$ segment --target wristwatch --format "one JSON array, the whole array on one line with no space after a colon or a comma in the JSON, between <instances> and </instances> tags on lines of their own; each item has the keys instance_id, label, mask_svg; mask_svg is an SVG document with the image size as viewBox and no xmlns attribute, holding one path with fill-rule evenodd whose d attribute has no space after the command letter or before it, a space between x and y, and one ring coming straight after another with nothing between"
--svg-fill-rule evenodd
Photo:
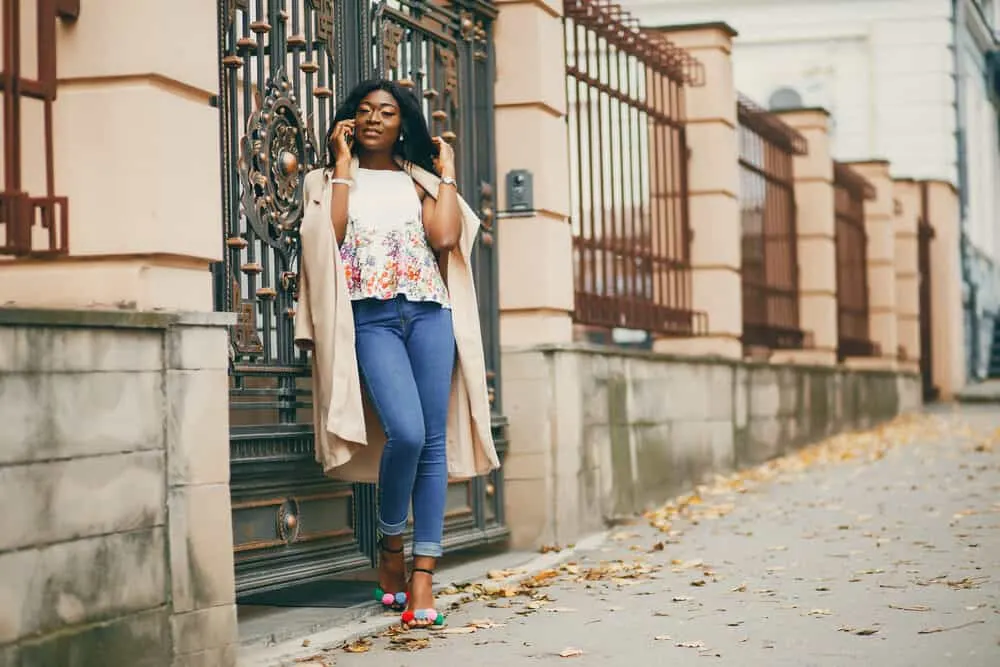
<instances>
[{"instance_id":1,"label":"wristwatch","mask_svg":"<svg viewBox=\"0 0 1000 667\"><path fill-rule=\"evenodd\" d=\"M449 185L457 187L457 183L455 179L450 177L443 177L440 179L440 183L445 185Z\"/></svg>"}]
</instances>

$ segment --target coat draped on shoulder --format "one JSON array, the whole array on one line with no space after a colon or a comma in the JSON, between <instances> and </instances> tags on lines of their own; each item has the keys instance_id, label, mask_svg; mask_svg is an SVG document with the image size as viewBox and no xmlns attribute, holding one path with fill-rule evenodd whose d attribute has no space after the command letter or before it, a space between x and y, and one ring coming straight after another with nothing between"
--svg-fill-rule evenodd
<instances>
[{"instance_id":1,"label":"coat draped on shoulder","mask_svg":"<svg viewBox=\"0 0 1000 667\"><path fill-rule=\"evenodd\" d=\"M316 459L329 477L358 482L376 482L385 435L379 420L362 389L356 356L353 314L346 279L330 217L331 195L330 173L320 168L307 173L304 183L304 213L300 229L301 245L297 310L295 318L295 343L311 351ZM471 264L471 252L479 232L479 219L473 210L460 198L463 225L459 244L447 254L443 273L449 290L457 355L452 381L447 428L447 455L450 478L463 479L488 473L500 466L493 442L479 314ZM400 164L432 198L437 194L440 179L418 166ZM352 175L358 166L355 158Z\"/></svg>"}]
</instances>

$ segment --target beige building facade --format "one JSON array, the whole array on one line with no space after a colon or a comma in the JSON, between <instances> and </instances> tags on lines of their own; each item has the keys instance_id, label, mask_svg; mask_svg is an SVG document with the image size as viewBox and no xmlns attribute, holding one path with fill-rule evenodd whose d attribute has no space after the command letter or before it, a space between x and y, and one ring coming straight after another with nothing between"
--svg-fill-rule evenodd
<instances>
[{"instance_id":1,"label":"beige building facade","mask_svg":"<svg viewBox=\"0 0 1000 667\"><path fill-rule=\"evenodd\" d=\"M423 98L433 129L456 142L464 195L484 219L476 263L501 472L450 488L446 543L453 549L500 540L521 548L568 543L722 472L767 460L813 440L915 409L932 386L945 398L963 383L957 331L925 337L926 317L959 317L958 200L947 183L893 180L885 162L836 164L830 154L828 116L821 108L772 115L742 104L733 81L732 28L722 23L638 31L589 0L457 3L415 22L405 1L380 11L350 2L336 21L324 0L265 1L263 14L246 1L4 0L3 39L17 40L20 62L3 69L4 150L0 282L0 495L24 510L0 531L0 590L18 602L0 613L0 664L84 666L98 649L130 665L235 665L236 603L239 596L363 568L371 557L371 489L325 481L312 461L307 366L285 333L295 313L297 179L319 161L333 105L351 81L373 72L408 81ZM631 75L605 81L618 28L634 31ZM375 56L341 27L378 25ZM507 183L509 172L528 174L533 197ZM288 56L272 62L265 45ZM754 189L765 177L781 187Z\"/></svg>"}]
</instances>

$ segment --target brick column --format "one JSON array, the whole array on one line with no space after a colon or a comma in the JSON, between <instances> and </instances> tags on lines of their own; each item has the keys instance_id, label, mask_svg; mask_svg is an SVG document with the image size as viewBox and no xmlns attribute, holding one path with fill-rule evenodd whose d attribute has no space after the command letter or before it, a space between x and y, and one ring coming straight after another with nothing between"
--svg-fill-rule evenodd
<instances>
[{"instance_id":1,"label":"brick column","mask_svg":"<svg viewBox=\"0 0 1000 667\"><path fill-rule=\"evenodd\" d=\"M148 582L140 569L102 578L108 555L97 551L76 560L74 567L104 585L97 598L112 602L125 598L131 588L164 590L163 603L123 644L109 635L94 636L104 664L130 664L147 659L174 667L235 665L237 641L229 480L228 343L226 326L232 315L214 313L211 263L222 259L219 111L209 103L218 90L218 3L201 0L84 0L77 22L57 26L58 96L54 104L53 133L55 190L69 201L69 258L0 262L0 303L52 312L59 307L68 326L98 310L148 312L112 313L126 320L125 329L161 317L162 338L131 344L125 335L106 348L89 345L88 367L70 366L80 390L61 396L59 409L86 422L81 433L65 433L68 441L115 429L140 424L149 440L130 439L135 448L162 449L163 478L148 482L138 477L130 487L133 518L162 523L167 534L150 552L166 563ZM119 396L86 391L117 370L143 371L151 383L149 409L113 415L126 425L89 420L87 414L101 414L87 402L115 399L127 408L144 396L137 391ZM52 621L62 632L93 603L69 597L83 605ZM113 507L120 499L95 486L93 503ZM44 599L23 600L26 609L50 606ZM159 515L148 518L142 508L151 502L159 508ZM52 658L38 664L70 664L66 660ZM42 356L45 365L57 351Z\"/></svg>"},{"instance_id":2,"label":"brick column","mask_svg":"<svg viewBox=\"0 0 1000 667\"><path fill-rule=\"evenodd\" d=\"M495 32L497 75L495 88L498 201L501 214L509 208L505 186L506 174L513 169L528 169L533 175L534 211L515 217L503 217L498 221L501 327L501 340L504 347L571 341L573 300L572 230L569 221L569 166L566 159L569 150L566 126L565 61L561 3L556 0L500 0Z\"/></svg>"},{"instance_id":3,"label":"brick column","mask_svg":"<svg viewBox=\"0 0 1000 667\"><path fill-rule=\"evenodd\" d=\"M960 214L958 194L953 184L943 181L931 181L926 183L928 191L928 219L936 234L930 248L931 263L932 369L933 381L940 391L940 399L948 400L965 385L967 378L965 359L965 345L960 258Z\"/></svg>"},{"instance_id":4,"label":"brick column","mask_svg":"<svg viewBox=\"0 0 1000 667\"><path fill-rule=\"evenodd\" d=\"M888 161L851 162L849 166L871 183L876 191L876 198L865 202L865 227L868 238L867 251L867 268L869 323L870 339L881 347L881 355L877 358L848 359L849 365L868 367L874 365L880 368L896 368L898 356L898 347L895 242L894 190Z\"/></svg>"},{"instance_id":5,"label":"brick column","mask_svg":"<svg viewBox=\"0 0 1000 667\"><path fill-rule=\"evenodd\" d=\"M911 179L897 179L893 181L895 228L895 252L896 314L898 343L905 356L899 363L899 368L914 372L920 371L920 286L918 224L921 213L921 185Z\"/></svg>"},{"instance_id":6,"label":"brick column","mask_svg":"<svg viewBox=\"0 0 1000 667\"><path fill-rule=\"evenodd\" d=\"M799 278L800 327L812 336L812 348L807 350L775 352L771 361L801 362L834 365L837 359L838 335L835 224L833 169L829 131L829 113L822 109L802 109L780 113L781 120L801 133L808 141L808 153L794 158L795 193L797 216L797 250L800 269Z\"/></svg>"},{"instance_id":7,"label":"brick column","mask_svg":"<svg viewBox=\"0 0 1000 667\"><path fill-rule=\"evenodd\" d=\"M115 307L201 311L212 310L212 286L208 263L222 259L220 188L219 112L208 103L218 90L217 5L213 2L183 0L167 3L150 0L90 0L83 3L78 21L57 26L58 95L54 105L53 134L56 191L69 197L69 259L8 263L0 265L0 301L25 306L58 307ZM36 173L40 165L28 165L27 172ZM178 48L180 34L185 47Z\"/></svg>"},{"instance_id":8,"label":"brick column","mask_svg":"<svg viewBox=\"0 0 1000 667\"><path fill-rule=\"evenodd\" d=\"M705 85L685 89L688 146L690 153L688 173L690 223L693 234L691 249L693 309L707 314L708 335L682 339L665 338L655 341L655 350L673 353L714 355L735 358L742 358L742 332L741 228L736 106L737 94L733 79L732 42L737 32L723 22L663 30L670 40L699 60L704 65Z\"/></svg>"}]
</instances>

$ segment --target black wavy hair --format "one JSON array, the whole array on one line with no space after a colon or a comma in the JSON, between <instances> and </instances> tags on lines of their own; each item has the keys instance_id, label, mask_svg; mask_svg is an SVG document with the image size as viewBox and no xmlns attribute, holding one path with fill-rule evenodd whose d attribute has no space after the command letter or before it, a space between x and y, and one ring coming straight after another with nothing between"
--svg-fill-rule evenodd
<instances>
[{"instance_id":1,"label":"black wavy hair","mask_svg":"<svg viewBox=\"0 0 1000 667\"><path fill-rule=\"evenodd\" d=\"M371 79L362 82L355 87L338 107L326 137L327 159L327 168L333 168L335 158L331 143L334 129L340 121L354 118L363 99L370 93L376 90L386 91L395 98L400 110L400 137L406 139L395 143L393 153L405 160L436 174L433 160L437 153L437 149L431 140L431 136L419 100L414 92L394 81L383 79ZM356 155L360 143L354 141L351 153Z\"/></svg>"}]
</instances>

